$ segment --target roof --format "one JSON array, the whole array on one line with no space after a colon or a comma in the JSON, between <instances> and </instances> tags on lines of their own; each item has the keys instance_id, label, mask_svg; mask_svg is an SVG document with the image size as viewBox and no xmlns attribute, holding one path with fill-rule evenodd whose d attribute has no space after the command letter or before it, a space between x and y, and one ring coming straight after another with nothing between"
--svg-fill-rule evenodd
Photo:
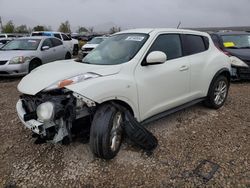
<instances>
[{"instance_id":1,"label":"roof","mask_svg":"<svg viewBox=\"0 0 250 188\"><path fill-rule=\"evenodd\" d=\"M51 36L28 36L30 37L26 37L16 38L19 39L40 39L51 38Z\"/></svg>"},{"instance_id":2,"label":"roof","mask_svg":"<svg viewBox=\"0 0 250 188\"><path fill-rule=\"evenodd\" d=\"M201 35L203 35L207 36L207 33L202 32L193 30L188 30L172 28L139 28L141 29L136 29L126 30L118 33L140 33L149 34L155 32L155 33L166 32L170 32L185 33Z\"/></svg>"}]
</instances>

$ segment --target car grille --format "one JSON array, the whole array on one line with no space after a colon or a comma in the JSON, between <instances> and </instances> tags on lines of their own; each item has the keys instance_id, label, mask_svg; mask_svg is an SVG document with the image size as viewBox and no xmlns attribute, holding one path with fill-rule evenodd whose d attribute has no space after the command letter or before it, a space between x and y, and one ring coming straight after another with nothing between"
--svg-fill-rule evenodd
<instances>
[{"instance_id":1,"label":"car grille","mask_svg":"<svg viewBox=\"0 0 250 188\"><path fill-rule=\"evenodd\" d=\"M0 65L5 65L7 62L8 61L0 61Z\"/></svg>"},{"instance_id":2,"label":"car grille","mask_svg":"<svg viewBox=\"0 0 250 188\"><path fill-rule=\"evenodd\" d=\"M241 79L250 79L250 68L249 67L247 68L238 68L238 74Z\"/></svg>"}]
</instances>

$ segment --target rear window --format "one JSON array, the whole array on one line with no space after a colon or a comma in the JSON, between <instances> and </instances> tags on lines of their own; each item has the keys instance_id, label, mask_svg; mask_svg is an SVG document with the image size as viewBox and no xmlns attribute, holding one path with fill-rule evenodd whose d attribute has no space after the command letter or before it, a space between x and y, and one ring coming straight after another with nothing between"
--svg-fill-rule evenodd
<instances>
[{"instance_id":1,"label":"rear window","mask_svg":"<svg viewBox=\"0 0 250 188\"><path fill-rule=\"evenodd\" d=\"M207 37L205 37L197 35L185 35L184 40L184 44L186 55L190 55L199 53L203 52L207 50L209 46L209 41Z\"/></svg>"}]
</instances>

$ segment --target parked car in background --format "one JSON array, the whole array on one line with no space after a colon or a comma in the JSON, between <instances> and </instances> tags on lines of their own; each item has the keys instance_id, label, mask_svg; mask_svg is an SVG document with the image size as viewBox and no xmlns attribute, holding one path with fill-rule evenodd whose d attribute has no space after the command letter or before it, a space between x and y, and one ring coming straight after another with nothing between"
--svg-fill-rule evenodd
<instances>
[{"instance_id":1,"label":"parked car in background","mask_svg":"<svg viewBox=\"0 0 250 188\"><path fill-rule=\"evenodd\" d=\"M175 29L135 29L114 34L104 41L83 59L80 63L73 60L52 63L38 68L22 79L17 88L22 94L16 106L18 115L22 123L39 137L53 143L63 142L71 139L73 122L85 117L91 117L90 146L93 153L98 157L109 159L114 158L120 148L123 132L129 123L145 123L156 119L202 101L209 107L216 109L222 107L227 98L230 82L230 68L229 57L219 51L214 45L209 35L201 32ZM133 137L142 142L140 135ZM129 138L135 132L128 134Z\"/></svg>"},{"instance_id":2,"label":"parked car in background","mask_svg":"<svg viewBox=\"0 0 250 188\"><path fill-rule=\"evenodd\" d=\"M10 34L0 33L0 38L16 38L16 35L14 34Z\"/></svg>"},{"instance_id":3,"label":"parked car in background","mask_svg":"<svg viewBox=\"0 0 250 188\"><path fill-rule=\"evenodd\" d=\"M250 33L244 32L240 32L231 31L227 32L219 32L211 34L211 36L216 46L221 50L227 55L229 56L233 56L237 57L237 59L232 57L232 62L231 60L232 66L232 78L237 80L238 79L250 79Z\"/></svg>"},{"instance_id":4,"label":"parked car in background","mask_svg":"<svg viewBox=\"0 0 250 188\"><path fill-rule=\"evenodd\" d=\"M0 38L0 48L4 46L6 44L12 40L14 39L12 38Z\"/></svg>"},{"instance_id":5,"label":"parked car in background","mask_svg":"<svg viewBox=\"0 0 250 188\"><path fill-rule=\"evenodd\" d=\"M30 72L37 67L43 64L58 60L69 59L72 57L69 51L65 46L62 41L54 37L36 36L38 37L25 37L16 39L11 41L0 49L0 75L22 75L26 74Z\"/></svg>"},{"instance_id":6,"label":"parked car in background","mask_svg":"<svg viewBox=\"0 0 250 188\"><path fill-rule=\"evenodd\" d=\"M93 39L88 42L84 45L82 47L80 53L84 57L94 49L101 43L109 37L94 37Z\"/></svg>"},{"instance_id":7,"label":"parked car in background","mask_svg":"<svg viewBox=\"0 0 250 188\"><path fill-rule=\"evenodd\" d=\"M31 36L53 36L63 41L65 44L69 49L71 53L71 54L76 55L78 54L79 48L79 44L78 40L72 38L66 34L61 32L45 31L35 31L37 32L32 32Z\"/></svg>"}]
</instances>

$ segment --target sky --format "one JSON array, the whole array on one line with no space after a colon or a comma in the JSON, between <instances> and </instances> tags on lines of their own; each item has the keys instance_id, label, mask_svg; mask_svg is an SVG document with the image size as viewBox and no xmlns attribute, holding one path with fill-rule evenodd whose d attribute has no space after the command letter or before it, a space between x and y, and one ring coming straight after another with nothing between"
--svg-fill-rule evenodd
<instances>
[{"instance_id":1,"label":"sky","mask_svg":"<svg viewBox=\"0 0 250 188\"><path fill-rule=\"evenodd\" d=\"M70 23L72 30L76 30L79 26L90 27L94 27L95 30L106 30L114 25L115 26L119 26L123 29L150 27L176 27L181 20L181 27L186 28L200 27L233 26L250 26L250 0L0 0L0 15L4 23L11 19L16 25L25 24L31 27L39 24L53 27L52 29L57 30L61 22L68 20Z\"/></svg>"}]
</instances>

